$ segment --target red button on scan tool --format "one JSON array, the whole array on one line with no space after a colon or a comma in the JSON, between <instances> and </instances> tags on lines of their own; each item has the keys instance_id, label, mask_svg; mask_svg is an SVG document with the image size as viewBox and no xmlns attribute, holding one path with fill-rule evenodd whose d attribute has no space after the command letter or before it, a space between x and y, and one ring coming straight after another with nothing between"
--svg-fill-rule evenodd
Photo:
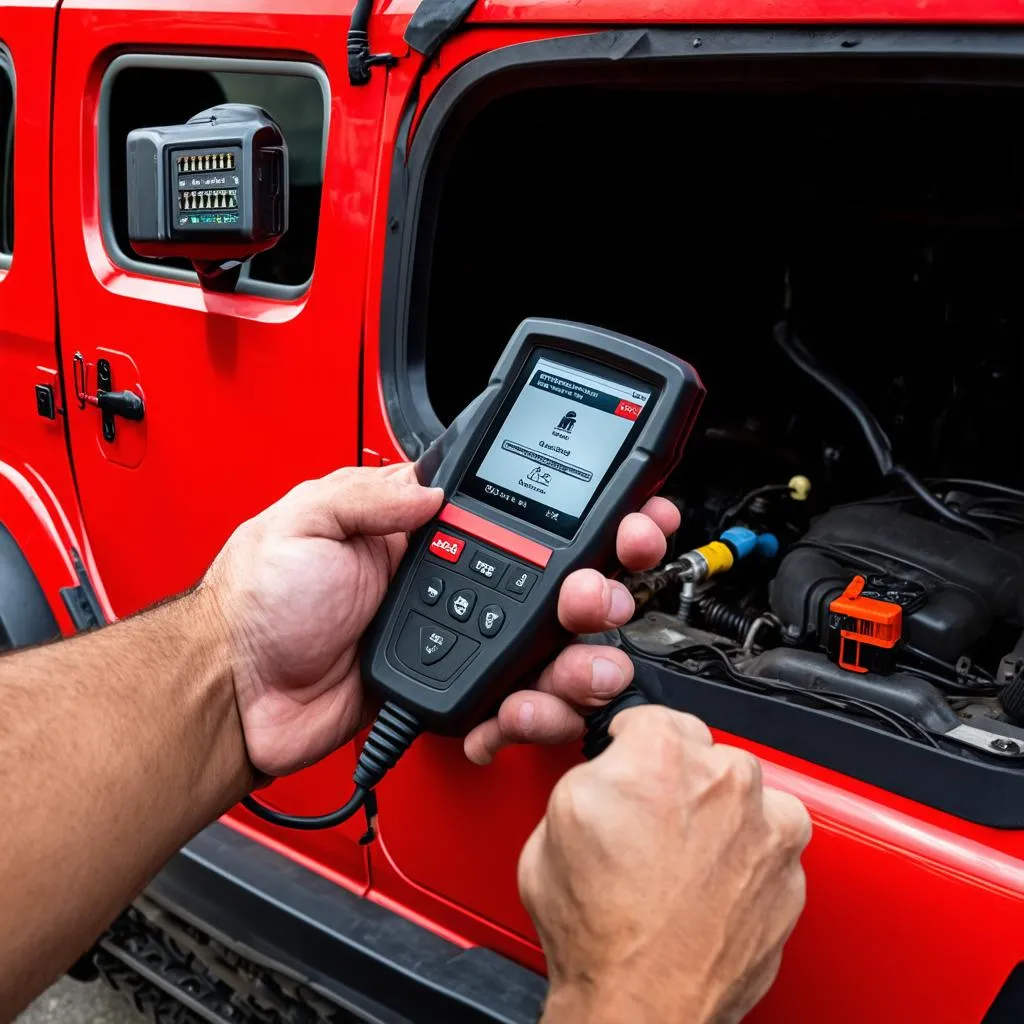
<instances>
[{"instance_id":1,"label":"red button on scan tool","mask_svg":"<svg viewBox=\"0 0 1024 1024\"><path fill-rule=\"evenodd\" d=\"M457 562L466 544L464 540L452 536L441 531L437 531L434 536L429 546L430 553L440 558L453 563Z\"/></svg>"}]
</instances>

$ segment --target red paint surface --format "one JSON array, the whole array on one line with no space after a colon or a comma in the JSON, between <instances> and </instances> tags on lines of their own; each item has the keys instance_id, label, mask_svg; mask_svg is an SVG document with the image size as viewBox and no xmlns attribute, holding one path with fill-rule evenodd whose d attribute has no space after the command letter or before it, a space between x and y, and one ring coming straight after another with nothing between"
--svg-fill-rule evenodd
<instances>
[{"instance_id":1,"label":"red paint surface","mask_svg":"<svg viewBox=\"0 0 1024 1024\"><path fill-rule=\"evenodd\" d=\"M147 403L144 423L118 426L117 448L144 442L144 458L121 458L98 439L98 410L71 408L69 426L81 504L97 566L115 613L125 615L194 584L236 525L302 481L358 461L359 340L365 279L365 253L384 84L382 75L363 90L340 89L346 79L343 18L334 2L246 2L181 5L175 1L101 4L66 1L61 9L54 118L54 178L67 184L53 194L64 379L70 380L72 354L79 349L93 362L98 347L115 347L130 356ZM315 274L307 293L293 301L205 293L196 285L153 278L120 270L106 254L100 228L97 126L100 82L108 64L120 51L195 53L196 39L212 40L221 55L295 59L321 65L334 85ZM310 771L275 785L267 794L270 802L296 812L322 809L344 799L355 756L350 748ZM356 823L337 832L288 836L289 844L356 880L367 876ZM123 368L114 366L115 387Z\"/></svg>"},{"instance_id":2,"label":"red paint surface","mask_svg":"<svg viewBox=\"0 0 1024 1024\"><path fill-rule=\"evenodd\" d=\"M183 5L169 0L66 0L61 10L54 111L49 110L54 18L53 4L5 5L3 32L17 71L16 240L13 267L0 276L0 516L28 553L65 631L71 627L56 592L73 581L68 551L77 546L112 611L122 616L194 583L234 526L301 480L354 461L365 446L379 463L401 459L380 396L379 315L390 172L396 132L420 63L412 53L360 90L347 86L343 42L351 3L328 0L204 0ZM202 293L198 287L123 272L106 255L99 229L96 123L99 83L105 66L119 52L194 52L197 40L214 53L313 60L331 80L330 132L315 275L308 293L292 302ZM787 951L779 982L755 1016L758 1021L928 1021L937 1024L977 1021L1024 950L1024 835L975 826L783 754L725 736L764 757L767 779L806 800L817 826L807 856L809 907ZM355 844L362 822L321 834L278 831L236 810L233 824L341 884L463 944L484 944L540 969L537 941L516 894L515 867L521 845L542 814L551 785L576 758L574 750L514 748L484 769L466 763L459 742L425 735L381 785L381 840L368 856ZM526 40L613 24L729 22L1024 23L1024 4L1007 0L800 0L626 4L620 0L513 2L487 0L434 60L420 84L419 112L454 69L478 54ZM67 415L81 502L77 503L61 424L36 417L32 385L56 380L54 266L59 304L63 381L76 348L92 362L102 347L124 355L146 400L145 427L134 434L141 450L119 462L98 443L97 411L72 402ZM350 748L260 794L270 804L307 814L332 809L348 796L354 757ZM415 0L400 0L381 9L370 26L374 49L408 54L401 36ZM54 194L47 179L52 119ZM49 247L52 198L55 253Z\"/></svg>"},{"instance_id":3,"label":"red paint surface","mask_svg":"<svg viewBox=\"0 0 1024 1024\"><path fill-rule=\"evenodd\" d=\"M15 212L14 253L9 268L0 273L0 517L31 562L63 633L73 633L73 625L58 594L61 587L77 584L70 557L73 548L88 559L65 443L62 415L50 420L37 416L34 388L37 383L54 385L57 407L64 406L57 374L55 309L50 234L50 196L48 176L40 171L49 161L52 54L56 2L5 6L0 38L11 54L15 77L15 146L14 150Z\"/></svg>"}]
</instances>

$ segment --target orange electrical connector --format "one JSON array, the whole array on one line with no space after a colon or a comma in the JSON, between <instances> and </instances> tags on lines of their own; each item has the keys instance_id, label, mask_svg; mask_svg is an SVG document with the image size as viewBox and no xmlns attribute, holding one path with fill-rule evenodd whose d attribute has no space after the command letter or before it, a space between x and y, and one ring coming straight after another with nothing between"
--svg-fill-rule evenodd
<instances>
[{"instance_id":1,"label":"orange electrical connector","mask_svg":"<svg viewBox=\"0 0 1024 1024\"><path fill-rule=\"evenodd\" d=\"M892 672L895 666L896 648L902 636L903 609L901 604L865 595L866 578L859 575L854 577L841 595L833 600L829 606L827 650L831 658L842 668L856 672Z\"/></svg>"}]
</instances>

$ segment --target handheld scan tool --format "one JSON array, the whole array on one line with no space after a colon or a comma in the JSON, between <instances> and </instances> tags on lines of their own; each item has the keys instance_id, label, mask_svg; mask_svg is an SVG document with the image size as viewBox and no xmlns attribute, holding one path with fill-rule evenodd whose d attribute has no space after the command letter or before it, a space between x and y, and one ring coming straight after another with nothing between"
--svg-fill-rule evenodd
<instances>
[{"instance_id":1,"label":"handheld scan tool","mask_svg":"<svg viewBox=\"0 0 1024 1024\"><path fill-rule=\"evenodd\" d=\"M612 568L619 521L655 493L678 462L705 391L694 369L675 357L622 335L566 321L530 319L519 326L500 358L487 387L417 464L421 482L444 488L446 499L437 516L410 538L409 547L362 645L362 678L385 702L362 752L355 774L356 792L346 808L318 818L296 818L247 803L270 820L300 828L326 827L350 816L422 730L460 735L494 710L499 701L568 639L557 620L558 593L565 576L581 567Z\"/></svg>"}]
</instances>

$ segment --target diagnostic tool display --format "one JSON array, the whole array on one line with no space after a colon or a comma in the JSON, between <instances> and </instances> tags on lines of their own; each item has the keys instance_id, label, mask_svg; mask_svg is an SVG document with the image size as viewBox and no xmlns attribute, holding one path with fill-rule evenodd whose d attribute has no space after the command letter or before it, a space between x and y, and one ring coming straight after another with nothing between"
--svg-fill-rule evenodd
<instances>
[{"instance_id":1,"label":"diagnostic tool display","mask_svg":"<svg viewBox=\"0 0 1024 1024\"><path fill-rule=\"evenodd\" d=\"M248 799L245 805L268 820L295 828L321 828L340 822L364 804L373 819L373 789L423 729L458 735L495 710L498 702L569 639L557 620L558 592L567 574L581 567L613 570L617 530L621 518L654 494L677 463L705 391L693 367L673 356L622 335L570 322L534 319L520 325L499 360L486 391L464 411L417 466L422 482L441 487L447 498L435 519L415 534L363 643L361 675L385 702L357 760L354 796L343 809L314 819L284 815Z\"/></svg>"},{"instance_id":2,"label":"diagnostic tool display","mask_svg":"<svg viewBox=\"0 0 1024 1024\"><path fill-rule=\"evenodd\" d=\"M504 419L491 431L461 488L462 492L567 538L573 536L582 516L630 437L634 434L651 395L651 385L608 369L589 367L581 360L547 350L536 351L525 371L525 382Z\"/></svg>"}]
</instances>

